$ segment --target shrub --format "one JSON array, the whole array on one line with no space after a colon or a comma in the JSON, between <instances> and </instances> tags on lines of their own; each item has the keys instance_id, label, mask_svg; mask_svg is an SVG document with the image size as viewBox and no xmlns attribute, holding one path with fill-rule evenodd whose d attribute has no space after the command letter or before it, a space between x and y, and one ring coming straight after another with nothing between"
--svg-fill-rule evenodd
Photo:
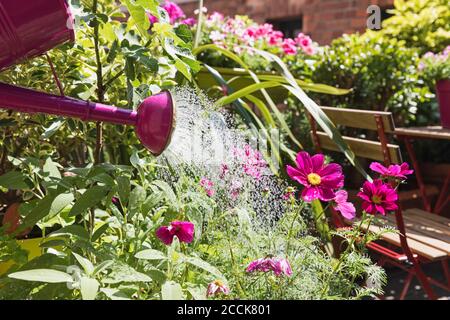
<instances>
[{"instance_id":1,"label":"shrub","mask_svg":"<svg viewBox=\"0 0 450 320\"><path fill-rule=\"evenodd\" d=\"M393 38L405 41L405 45L410 48L417 48L422 55L428 51L437 52L441 51L450 44L450 32L448 28L450 24L450 7L447 0L394 0L395 9L391 10L393 16L383 22L383 28L381 32L386 38Z\"/></svg>"},{"instance_id":2,"label":"shrub","mask_svg":"<svg viewBox=\"0 0 450 320\"><path fill-rule=\"evenodd\" d=\"M323 56L318 61L312 72L313 81L328 84L342 88L352 88L352 93L342 96L322 96L318 97L323 105L339 106L362 109L390 111L394 113L397 125L405 125L413 123L421 113L426 115L429 110L418 109L419 104L427 101L432 97L427 87L419 75L417 68L419 61L419 56L416 50L405 47L405 43L396 39L389 39L378 33L361 34L346 35L333 41L331 45L325 48Z\"/></svg>"}]
</instances>

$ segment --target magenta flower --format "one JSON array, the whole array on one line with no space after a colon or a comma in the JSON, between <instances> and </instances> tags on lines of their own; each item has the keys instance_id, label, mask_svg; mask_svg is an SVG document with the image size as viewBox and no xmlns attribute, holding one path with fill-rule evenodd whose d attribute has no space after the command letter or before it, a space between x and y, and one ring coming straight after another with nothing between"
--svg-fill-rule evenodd
<instances>
[{"instance_id":1,"label":"magenta flower","mask_svg":"<svg viewBox=\"0 0 450 320\"><path fill-rule=\"evenodd\" d=\"M176 4L170 1L166 1L163 7L168 13L169 15L171 25L172 24L176 22L177 20L185 17L185 15L182 9Z\"/></svg>"},{"instance_id":2,"label":"magenta flower","mask_svg":"<svg viewBox=\"0 0 450 320\"><path fill-rule=\"evenodd\" d=\"M370 169L375 172L379 173L382 177L386 178L390 178L389 177L401 180L405 180L407 175L411 175L414 171L409 169L409 164L405 162L400 165L395 164L391 165L387 168L381 164L376 162L374 162L370 164Z\"/></svg>"},{"instance_id":3,"label":"magenta flower","mask_svg":"<svg viewBox=\"0 0 450 320\"><path fill-rule=\"evenodd\" d=\"M310 37L305 35L302 33L300 33L295 40L297 44L303 48L310 47L312 45L312 41Z\"/></svg>"},{"instance_id":4,"label":"magenta flower","mask_svg":"<svg viewBox=\"0 0 450 320\"><path fill-rule=\"evenodd\" d=\"M288 187L282 197L284 201L285 200L292 200L290 199L295 197L295 195L296 189L293 187Z\"/></svg>"},{"instance_id":5,"label":"magenta flower","mask_svg":"<svg viewBox=\"0 0 450 320\"><path fill-rule=\"evenodd\" d=\"M160 21L159 20L157 17L156 17L149 13L147 13L148 18L151 24L152 25Z\"/></svg>"},{"instance_id":6,"label":"magenta flower","mask_svg":"<svg viewBox=\"0 0 450 320\"><path fill-rule=\"evenodd\" d=\"M231 197L234 201L235 200L239 197L242 187L242 182L238 180L236 180L232 182L230 191L231 193Z\"/></svg>"},{"instance_id":7,"label":"magenta flower","mask_svg":"<svg viewBox=\"0 0 450 320\"><path fill-rule=\"evenodd\" d=\"M267 167L267 162L263 158L262 154L258 150L253 150L250 145L245 145L243 149L234 148L233 153L234 157L238 159L242 164L243 169L244 173L252 177L257 180L260 180L263 174L263 170Z\"/></svg>"},{"instance_id":8,"label":"magenta flower","mask_svg":"<svg viewBox=\"0 0 450 320\"><path fill-rule=\"evenodd\" d=\"M210 197L214 196L215 192L214 188L213 190L214 184L214 183L208 179L204 177L200 179L200 184L204 189L209 197Z\"/></svg>"},{"instance_id":9,"label":"magenta flower","mask_svg":"<svg viewBox=\"0 0 450 320\"><path fill-rule=\"evenodd\" d=\"M274 263L274 267L273 271L277 277L278 276L282 275L291 276L292 274L292 269L288 260L283 258L278 258L280 259L273 259Z\"/></svg>"},{"instance_id":10,"label":"magenta flower","mask_svg":"<svg viewBox=\"0 0 450 320\"><path fill-rule=\"evenodd\" d=\"M212 13L208 18L209 21L218 22L220 22L224 20L224 15L220 13L215 11L215 12Z\"/></svg>"},{"instance_id":11,"label":"magenta flower","mask_svg":"<svg viewBox=\"0 0 450 320\"><path fill-rule=\"evenodd\" d=\"M348 193L344 190L340 190L336 192L336 196L334 200L334 203L333 208L341 213L344 218L351 220L355 218L356 214L356 210L353 204L347 201L348 199Z\"/></svg>"},{"instance_id":12,"label":"magenta flower","mask_svg":"<svg viewBox=\"0 0 450 320\"><path fill-rule=\"evenodd\" d=\"M168 226L163 226L159 228L156 232L157 237L166 245L171 245L175 236L182 242L189 243L193 242L194 234L194 224L190 222L186 221L174 221Z\"/></svg>"},{"instance_id":13,"label":"magenta flower","mask_svg":"<svg viewBox=\"0 0 450 320\"><path fill-rule=\"evenodd\" d=\"M222 164L221 167L221 173L219 177L221 178L219 179L224 179L224 178L229 171L229 168L227 164Z\"/></svg>"},{"instance_id":14,"label":"magenta flower","mask_svg":"<svg viewBox=\"0 0 450 320\"><path fill-rule=\"evenodd\" d=\"M287 38L286 40L285 38L282 44L282 48L285 54L288 55L295 55L297 52L297 48L296 43L293 39Z\"/></svg>"},{"instance_id":15,"label":"magenta flower","mask_svg":"<svg viewBox=\"0 0 450 320\"><path fill-rule=\"evenodd\" d=\"M188 18L181 21L181 23L192 27L192 26L196 25L197 22L196 19L191 17L192 18Z\"/></svg>"},{"instance_id":16,"label":"magenta flower","mask_svg":"<svg viewBox=\"0 0 450 320\"><path fill-rule=\"evenodd\" d=\"M325 158L323 154L317 154L311 157L307 152L298 152L296 159L297 168L287 166L287 172L290 178L305 186L301 196L305 201L310 202L316 199L319 199L323 201L330 201L334 199L336 195L334 191L344 186L344 177L341 166L335 163L325 164L324 162Z\"/></svg>"},{"instance_id":17,"label":"magenta flower","mask_svg":"<svg viewBox=\"0 0 450 320\"><path fill-rule=\"evenodd\" d=\"M261 258L251 262L246 269L246 272L250 273L257 272L267 272L272 271L277 276L285 275L290 276L292 275L292 271L291 267L289 263L286 259L282 258Z\"/></svg>"},{"instance_id":18,"label":"magenta flower","mask_svg":"<svg viewBox=\"0 0 450 320\"><path fill-rule=\"evenodd\" d=\"M230 293L230 289L228 288L226 284L219 280L215 280L208 285L207 292L207 297L215 296L218 295L222 294L227 295Z\"/></svg>"},{"instance_id":19,"label":"magenta flower","mask_svg":"<svg viewBox=\"0 0 450 320\"><path fill-rule=\"evenodd\" d=\"M379 213L385 216L387 212L396 210L398 207L396 203L398 199L398 195L396 191L388 184L383 183L383 181L378 179L373 182L366 181L363 186L362 190L358 193L358 197L360 197L363 201L362 207L364 211L370 214L374 214Z\"/></svg>"},{"instance_id":20,"label":"magenta flower","mask_svg":"<svg viewBox=\"0 0 450 320\"><path fill-rule=\"evenodd\" d=\"M272 45L277 45L281 43L283 39L284 36L282 32L280 31L274 31L269 34L269 44Z\"/></svg>"}]
</instances>

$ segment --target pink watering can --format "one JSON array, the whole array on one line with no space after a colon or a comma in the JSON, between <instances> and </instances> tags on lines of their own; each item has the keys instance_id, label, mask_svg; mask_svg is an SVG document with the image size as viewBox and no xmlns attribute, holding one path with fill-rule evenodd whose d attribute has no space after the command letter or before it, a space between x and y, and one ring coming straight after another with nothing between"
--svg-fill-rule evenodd
<instances>
[{"instance_id":1,"label":"pink watering can","mask_svg":"<svg viewBox=\"0 0 450 320\"><path fill-rule=\"evenodd\" d=\"M175 108L170 92L163 92L144 100L136 111L60 96L53 95L0 83L0 108L29 113L43 113L62 116L79 118L84 121L102 121L111 123L135 126L137 135L143 144L153 155L159 155L164 151L170 142L175 123ZM65 0L0 0L0 71L18 62L40 55L62 43L75 40L70 10Z\"/></svg>"}]
</instances>

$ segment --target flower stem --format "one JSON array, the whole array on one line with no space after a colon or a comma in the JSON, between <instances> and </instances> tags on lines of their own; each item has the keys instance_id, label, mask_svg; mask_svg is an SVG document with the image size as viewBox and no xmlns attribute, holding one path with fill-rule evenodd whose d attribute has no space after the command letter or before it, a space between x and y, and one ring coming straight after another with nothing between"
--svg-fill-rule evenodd
<instances>
[{"instance_id":1,"label":"flower stem","mask_svg":"<svg viewBox=\"0 0 450 320\"><path fill-rule=\"evenodd\" d=\"M333 270L329 275L326 281L325 286L321 294L321 299L324 297L327 292L329 288L329 284L331 280L331 278L339 269L344 259L348 252L353 246L356 240L359 236L362 225L365 220L366 216L366 212L365 214L364 210L360 221L357 227L356 232L352 238L351 239L347 248L346 249L341 255L338 261L338 262L333 269Z\"/></svg>"}]
</instances>

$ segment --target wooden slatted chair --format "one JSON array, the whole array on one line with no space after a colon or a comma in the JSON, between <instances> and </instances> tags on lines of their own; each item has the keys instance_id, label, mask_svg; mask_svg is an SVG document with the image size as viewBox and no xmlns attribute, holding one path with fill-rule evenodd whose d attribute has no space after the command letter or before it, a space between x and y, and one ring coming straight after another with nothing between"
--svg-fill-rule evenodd
<instances>
[{"instance_id":1,"label":"wooden slatted chair","mask_svg":"<svg viewBox=\"0 0 450 320\"><path fill-rule=\"evenodd\" d=\"M384 233L380 241L370 243L367 247L382 255L378 263L382 265L389 264L399 267L407 272L405 284L399 298L403 300L408 291L412 279L416 276L430 299L435 299L436 295L431 287L430 283L450 291L450 276L448 264L450 253L450 220L440 216L418 209L410 209L402 212L401 205L394 215L388 215L383 219L378 219L382 223L369 226L369 230L373 232L379 232L381 227L389 227L398 229L399 233ZM382 162L387 166L391 164L400 164L402 160L400 149L398 145L388 143L387 134L394 134L395 128L391 112L380 112L351 109L345 109L326 107L321 108L335 124L351 128L364 129L377 132L379 141L374 141L349 137L343 137L355 154L359 157ZM317 124L310 117L312 132L312 138L318 152L324 150L340 151L336 144L323 132L317 130ZM425 275L420 264L435 261L441 261L447 283L443 284ZM334 211L333 220L337 228L346 226L349 222L344 220Z\"/></svg>"}]
</instances>

